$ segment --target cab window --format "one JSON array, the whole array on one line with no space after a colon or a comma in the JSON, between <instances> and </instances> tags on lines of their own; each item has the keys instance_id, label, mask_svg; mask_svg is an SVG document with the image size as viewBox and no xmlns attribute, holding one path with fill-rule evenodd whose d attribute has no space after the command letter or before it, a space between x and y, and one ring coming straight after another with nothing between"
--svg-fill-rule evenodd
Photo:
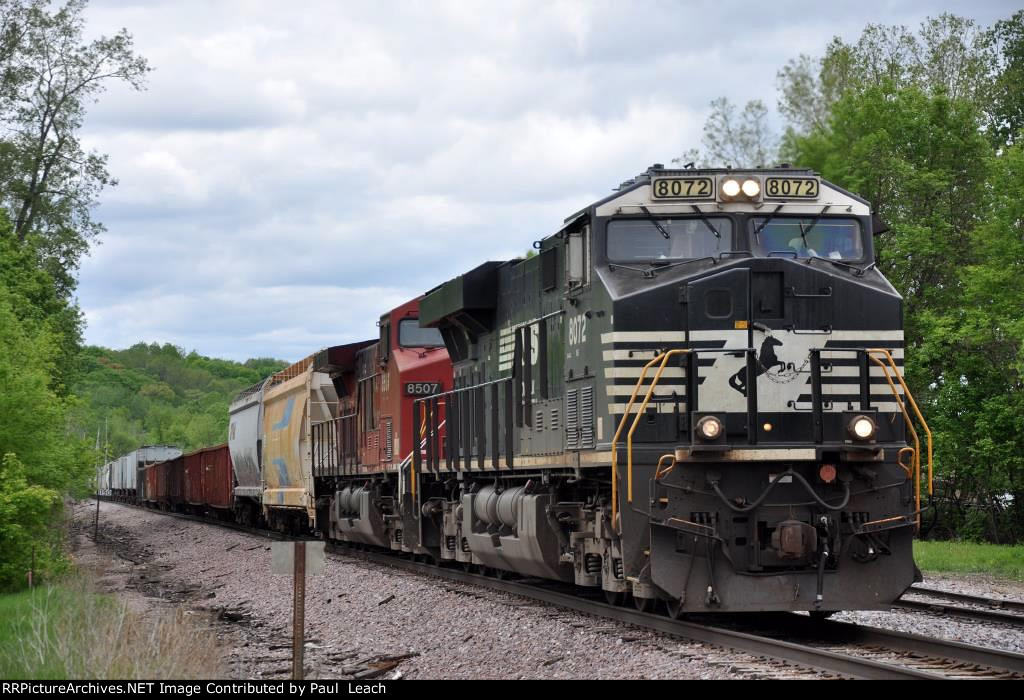
<instances>
[{"instance_id":1,"label":"cab window","mask_svg":"<svg viewBox=\"0 0 1024 700\"><path fill-rule=\"evenodd\" d=\"M418 319L403 319L399 325L399 345L403 347L421 348L432 347L440 347L444 345L444 342L440 332L437 328L423 328L419 326Z\"/></svg>"},{"instance_id":2,"label":"cab window","mask_svg":"<svg viewBox=\"0 0 1024 700\"><path fill-rule=\"evenodd\" d=\"M776 255L792 255L799 258L818 257L837 260L861 260L864 256L863 242L859 220L851 218L804 218L780 217L767 220L762 216L750 219L752 242L755 254L763 256Z\"/></svg>"},{"instance_id":3,"label":"cab window","mask_svg":"<svg viewBox=\"0 0 1024 700\"><path fill-rule=\"evenodd\" d=\"M690 218L622 219L609 222L607 232L607 253L609 262L649 262L670 261L719 256L721 253L733 250L733 232L731 219L722 217Z\"/></svg>"}]
</instances>

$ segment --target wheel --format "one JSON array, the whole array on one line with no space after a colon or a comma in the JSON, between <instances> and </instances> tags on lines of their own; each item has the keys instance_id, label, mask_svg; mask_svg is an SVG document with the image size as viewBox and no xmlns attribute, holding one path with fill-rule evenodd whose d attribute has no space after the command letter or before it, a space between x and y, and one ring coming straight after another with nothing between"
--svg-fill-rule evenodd
<instances>
[{"instance_id":1,"label":"wheel","mask_svg":"<svg viewBox=\"0 0 1024 700\"><path fill-rule=\"evenodd\" d=\"M666 599L664 602L667 616L674 620L678 620L683 614L683 605L681 601L677 599Z\"/></svg>"},{"instance_id":2,"label":"wheel","mask_svg":"<svg viewBox=\"0 0 1024 700\"><path fill-rule=\"evenodd\" d=\"M836 611L820 611L816 610L809 613L812 620L817 621L823 621L829 618L834 615Z\"/></svg>"},{"instance_id":3,"label":"wheel","mask_svg":"<svg viewBox=\"0 0 1024 700\"><path fill-rule=\"evenodd\" d=\"M603 590L607 604L614 606L621 606L625 601L626 592L622 592Z\"/></svg>"},{"instance_id":4,"label":"wheel","mask_svg":"<svg viewBox=\"0 0 1024 700\"><path fill-rule=\"evenodd\" d=\"M474 567L472 563L468 562L463 562L462 565L463 568L466 573L473 573L474 571Z\"/></svg>"},{"instance_id":5,"label":"wheel","mask_svg":"<svg viewBox=\"0 0 1024 700\"><path fill-rule=\"evenodd\" d=\"M633 598L634 604L637 610L643 612L650 612L654 609L655 599L651 598L642 598L634 596Z\"/></svg>"}]
</instances>

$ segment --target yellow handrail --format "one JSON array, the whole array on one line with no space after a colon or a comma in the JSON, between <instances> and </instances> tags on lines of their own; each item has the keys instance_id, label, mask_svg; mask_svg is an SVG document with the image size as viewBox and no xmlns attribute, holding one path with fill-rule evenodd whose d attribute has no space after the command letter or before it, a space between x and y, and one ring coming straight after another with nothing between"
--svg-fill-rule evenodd
<instances>
[{"instance_id":1,"label":"yellow handrail","mask_svg":"<svg viewBox=\"0 0 1024 700\"><path fill-rule=\"evenodd\" d=\"M613 526L617 532L621 532L618 516L618 474L617 470L618 460L617 446L623 430L636 402L637 397L651 367L661 362L645 394L638 412L633 421L627 436L627 502L632 503L632 442L633 436L667 365L672 356L689 353L690 349L674 349L658 354L643 367L612 440L611 446L612 478L612 503L611 512ZM929 495L933 494L933 437L930 429L889 351L881 348L868 348L864 351L872 361L881 368L903 416L914 443L913 454L913 463L915 482L915 497L918 527L920 527L920 490L921 462L920 439L907 409L892 378L896 378L926 434L928 454L927 470ZM665 455L659 460L656 474L660 474ZM883 355L888 362L888 366L874 355ZM665 475L676 465L672 464L665 472Z\"/></svg>"},{"instance_id":2,"label":"yellow handrail","mask_svg":"<svg viewBox=\"0 0 1024 700\"><path fill-rule=\"evenodd\" d=\"M660 456L655 473L655 481L658 481L672 472L677 465L676 455L673 453ZM666 459L672 462L663 471L663 465Z\"/></svg>"},{"instance_id":3,"label":"yellow handrail","mask_svg":"<svg viewBox=\"0 0 1024 700\"><path fill-rule=\"evenodd\" d=\"M877 365L882 368L885 378L891 389L915 443L914 454L915 482L915 500L918 528L920 528L920 475L921 469L920 442L911 418L890 376L895 376L910 403L915 415L926 433L928 454L927 470L928 476L928 494L933 495L933 438L932 433L912 394L889 351L881 348L867 348L866 352L868 357ZM888 361L889 367L875 356L875 354L883 355ZM892 375L888 372L891 366Z\"/></svg>"},{"instance_id":4,"label":"yellow handrail","mask_svg":"<svg viewBox=\"0 0 1024 700\"><path fill-rule=\"evenodd\" d=\"M660 361L661 365L653 378L636 419L628 434L627 461L627 501L632 503L632 437L640 417L648 404L654 389L657 385L670 357L674 355L689 353L690 349L676 349L658 354L644 366L634 388L611 443L612 477L612 505L611 512L613 528L621 533L620 523L618 522L617 457L617 445L628 418L631 414L639 392L646 378L648 370Z\"/></svg>"}]
</instances>

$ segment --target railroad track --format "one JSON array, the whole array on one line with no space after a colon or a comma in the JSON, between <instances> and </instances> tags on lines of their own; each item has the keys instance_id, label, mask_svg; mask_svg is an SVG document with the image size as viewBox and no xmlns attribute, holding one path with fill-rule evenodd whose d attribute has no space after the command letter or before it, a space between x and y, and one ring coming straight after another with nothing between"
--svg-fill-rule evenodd
<instances>
[{"instance_id":1,"label":"railroad track","mask_svg":"<svg viewBox=\"0 0 1024 700\"><path fill-rule=\"evenodd\" d=\"M353 545L328 543L327 551L336 556L352 557L424 575L516 595L582 613L689 640L719 646L760 657L768 657L842 677L874 680L972 678L1024 679L1024 654L1020 654L848 623L816 620L791 613L718 617L713 622L699 616L680 620L609 604L602 600L581 596L570 587L536 579L500 578L429 563L410 557ZM292 538L265 530L189 514L155 510L124 503L118 503L146 511L218 526L269 539L284 540Z\"/></svg>"},{"instance_id":2,"label":"railroad track","mask_svg":"<svg viewBox=\"0 0 1024 700\"><path fill-rule=\"evenodd\" d=\"M893 607L916 611L934 613L960 618L1011 625L1017 627L1024 627L1024 603L964 594L917 586L913 586L905 595L910 594L931 599L926 601L902 598ZM943 601L952 601L964 605L954 605Z\"/></svg>"}]
</instances>

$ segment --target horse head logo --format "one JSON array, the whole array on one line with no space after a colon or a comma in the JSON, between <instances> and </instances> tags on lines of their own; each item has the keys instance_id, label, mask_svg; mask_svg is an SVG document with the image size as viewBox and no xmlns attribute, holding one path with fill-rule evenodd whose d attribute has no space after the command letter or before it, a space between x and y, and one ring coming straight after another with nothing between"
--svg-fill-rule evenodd
<instances>
[{"instance_id":1,"label":"horse head logo","mask_svg":"<svg viewBox=\"0 0 1024 700\"><path fill-rule=\"evenodd\" d=\"M775 349L783 345L782 341L770 336L766 336L759 350L755 355L755 376L759 376L778 366L780 371L786 370L786 364L777 357ZM745 366L739 369L729 380L729 385L743 396L747 396L747 388L746 384L747 370Z\"/></svg>"}]
</instances>

